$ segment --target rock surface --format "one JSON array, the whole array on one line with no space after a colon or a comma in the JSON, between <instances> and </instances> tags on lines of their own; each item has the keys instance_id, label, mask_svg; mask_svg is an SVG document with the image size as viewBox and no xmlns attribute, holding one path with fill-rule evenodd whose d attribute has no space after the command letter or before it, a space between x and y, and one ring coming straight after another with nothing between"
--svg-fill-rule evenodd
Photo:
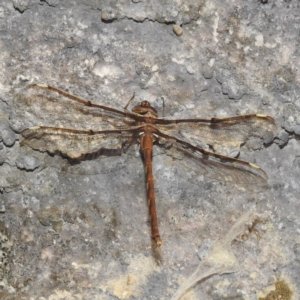
<instances>
[{"instance_id":1,"label":"rock surface","mask_svg":"<svg viewBox=\"0 0 300 300\"><path fill-rule=\"evenodd\" d=\"M212 277L198 283L185 294L188 299L265 299L277 282L291 290L293 299L299 299L300 266L299 248L300 102L299 2L295 1L242 1L206 0L174 1L142 0L132 1L112 0L78 1L2 0L0 4L0 130L0 299L53 300L60 299L141 299L154 300L171 299L181 283L194 272L213 244L224 237L239 218L249 210L269 216L266 223L258 223L247 239L234 240L230 246L239 265L236 272ZM20 145L19 131L28 126L41 125L46 121L30 119L26 111L21 118L16 118L15 111L19 101L26 92L26 86L32 83L47 83L97 103L122 109L135 91L134 104L145 99L152 103L161 115L164 101L167 116L184 118L195 117L202 118L259 113L274 116L278 127L278 136L265 138L266 146L250 140L240 148L223 151L260 166L268 174L269 186L265 191L253 186L241 187L207 178L188 168L181 156L168 156L158 144L154 149L153 162L159 224L163 243L159 250L151 246L148 210L145 194L144 169L138 146L133 146L122 156L103 157L83 163L85 169L74 168L70 172L67 160ZM33 102L32 110L44 109ZM173 30L174 26L182 29L178 35Z\"/></svg>"}]
</instances>

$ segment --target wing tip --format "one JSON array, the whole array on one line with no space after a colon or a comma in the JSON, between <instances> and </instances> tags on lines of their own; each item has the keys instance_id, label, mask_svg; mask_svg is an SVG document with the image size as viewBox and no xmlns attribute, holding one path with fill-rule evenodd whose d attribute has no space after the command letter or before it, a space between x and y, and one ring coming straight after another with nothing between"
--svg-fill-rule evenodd
<instances>
[{"instance_id":1,"label":"wing tip","mask_svg":"<svg viewBox=\"0 0 300 300\"><path fill-rule=\"evenodd\" d=\"M26 130L36 130L41 128L41 126L31 126L33 127L29 127L25 129L24 128L24 132Z\"/></svg>"},{"instance_id":2,"label":"wing tip","mask_svg":"<svg viewBox=\"0 0 300 300\"><path fill-rule=\"evenodd\" d=\"M31 84L27 87L30 88L39 87L44 88L48 88L49 86L47 84L43 83L33 83L35 84Z\"/></svg>"},{"instance_id":3,"label":"wing tip","mask_svg":"<svg viewBox=\"0 0 300 300\"><path fill-rule=\"evenodd\" d=\"M272 122L273 123L275 123L275 119L272 117L268 115L264 114L256 114L255 116L259 118L266 119Z\"/></svg>"},{"instance_id":4,"label":"wing tip","mask_svg":"<svg viewBox=\"0 0 300 300\"><path fill-rule=\"evenodd\" d=\"M248 162L249 165L257 169L261 169L261 168L254 164L250 162Z\"/></svg>"},{"instance_id":5,"label":"wing tip","mask_svg":"<svg viewBox=\"0 0 300 300\"><path fill-rule=\"evenodd\" d=\"M40 126L31 126L33 127L29 127L24 129L19 132L22 136L26 136L35 131L40 129L42 127Z\"/></svg>"}]
</instances>

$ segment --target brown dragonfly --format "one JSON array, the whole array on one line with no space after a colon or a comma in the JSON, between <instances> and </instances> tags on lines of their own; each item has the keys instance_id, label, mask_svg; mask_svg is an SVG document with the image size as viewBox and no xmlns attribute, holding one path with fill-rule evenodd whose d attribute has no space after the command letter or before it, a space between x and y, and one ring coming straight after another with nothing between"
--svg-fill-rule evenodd
<instances>
[{"instance_id":1,"label":"brown dragonfly","mask_svg":"<svg viewBox=\"0 0 300 300\"><path fill-rule=\"evenodd\" d=\"M254 164L218 153L203 146L204 143L214 148L218 146L238 147L249 138L261 138L275 132L274 120L270 116L259 114L252 114L221 118L202 119L198 118L175 119L169 118L158 118L157 110L147 101L143 101L138 105L134 106L131 112L127 109L129 101L123 110L121 110L95 103L71 94L55 87L44 84L33 84L28 88L39 88L40 93L33 97L24 97L27 107L22 113L25 117L30 112L52 125L42 125L30 127L20 131L23 138L21 143L37 150L60 154L71 159L89 159L110 153L119 154L125 153L130 146L139 141L145 167L146 182L152 237L157 246L161 245L162 241L159 233L154 192L154 182L152 170L152 151L154 142L164 145L166 150L172 153L176 150L180 151L189 162L192 168L200 170L207 175L212 175L219 180L223 180L238 183L248 183L254 185L266 182L267 178L265 172ZM47 95L55 92L55 97Z\"/></svg>"}]
</instances>

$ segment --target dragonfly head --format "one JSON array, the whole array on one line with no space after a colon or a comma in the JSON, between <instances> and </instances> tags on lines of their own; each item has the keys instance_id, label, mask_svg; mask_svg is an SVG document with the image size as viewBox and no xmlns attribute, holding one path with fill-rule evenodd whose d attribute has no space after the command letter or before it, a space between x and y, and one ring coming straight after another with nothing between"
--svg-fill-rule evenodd
<instances>
[{"instance_id":1,"label":"dragonfly head","mask_svg":"<svg viewBox=\"0 0 300 300\"><path fill-rule=\"evenodd\" d=\"M140 104L133 107L132 111L135 113L145 116L147 115L148 116L154 117L156 118L158 114L157 115L157 110L153 107L152 107L148 101L142 101Z\"/></svg>"}]
</instances>

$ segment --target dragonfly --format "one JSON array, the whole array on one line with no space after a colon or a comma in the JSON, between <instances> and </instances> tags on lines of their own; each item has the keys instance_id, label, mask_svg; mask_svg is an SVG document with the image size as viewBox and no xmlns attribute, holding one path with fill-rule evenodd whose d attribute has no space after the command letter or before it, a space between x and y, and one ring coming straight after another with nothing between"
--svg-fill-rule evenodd
<instances>
[{"instance_id":1,"label":"dragonfly","mask_svg":"<svg viewBox=\"0 0 300 300\"><path fill-rule=\"evenodd\" d=\"M58 88L45 84L30 84L28 90L38 89L40 94L22 99L28 107L22 112L24 116L30 112L43 120L48 124L31 126L21 130L21 145L26 145L36 150L57 154L72 160L78 160L95 159L100 156L113 154L120 155L124 153L134 144L139 143L145 169L145 178L152 240L158 247L163 243L159 232L154 187L154 178L152 168L153 144L162 145L168 153L180 152L184 160L188 160L190 166L206 175L214 177L218 180L228 181L236 183L249 183L253 185L267 182L267 175L261 168L249 162L213 151L219 147L238 147L249 139L254 138L262 139L266 136L273 135L276 129L274 119L268 115L260 114L254 114L240 115L222 118L216 117L206 119L200 118L175 118L158 117L158 112L149 102L144 100L130 110L128 106L134 96L129 100L123 110L95 103ZM56 94L51 97L47 94ZM204 144L212 147L205 147Z\"/></svg>"}]
</instances>

